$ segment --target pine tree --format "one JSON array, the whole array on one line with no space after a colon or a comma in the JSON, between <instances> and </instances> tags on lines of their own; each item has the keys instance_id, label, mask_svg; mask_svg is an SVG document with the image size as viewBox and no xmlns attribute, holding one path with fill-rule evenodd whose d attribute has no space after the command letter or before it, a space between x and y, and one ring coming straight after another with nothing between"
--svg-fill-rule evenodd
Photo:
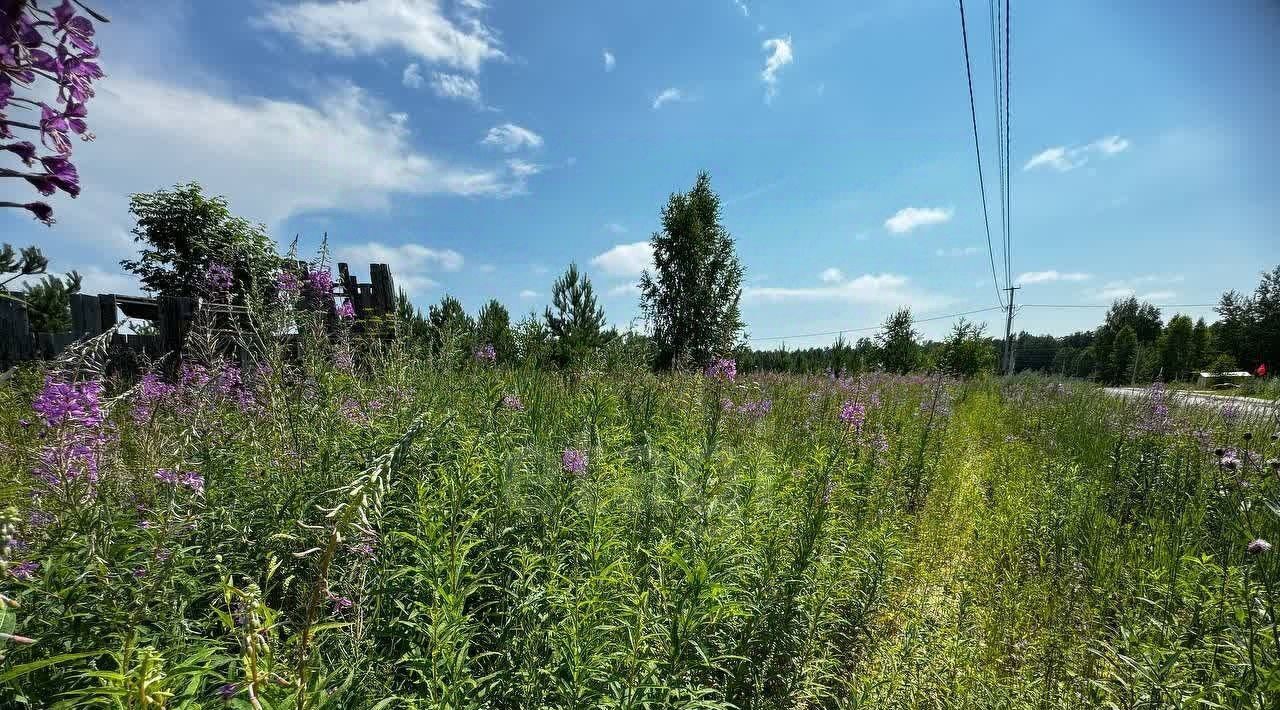
<instances>
[{"instance_id":1,"label":"pine tree","mask_svg":"<svg viewBox=\"0 0 1280 710\"><path fill-rule=\"evenodd\" d=\"M516 346L511 327L509 312L497 299L491 299L481 308L476 321L476 346L493 345L499 364L513 364L516 354Z\"/></svg>"},{"instance_id":2,"label":"pine tree","mask_svg":"<svg viewBox=\"0 0 1280 710\"><path fill-rule=\"evenodd\" d=\"M590 352L601 345L604 339L602 331L605 320L604 311L598 306L590 280L578 270L576 264L570 264L565 273L554 284L552 290L552 306L547 307L544 314L548 330L554 340L553 355L556 362L563 367L577 366L583 362Z\"/></svg>"},{"instance_id":3,"label":"pine tree","mask_svg":"<svg viewBox=\"0 0 1280 710\"><path fill-rule=\"evenodd\" d=\"M429 331L432 350L437 356L448 350L469 354L473 340L475 325L458 300L447 293L439 303L429 307L428 316Z\"/></svg>"},{"instance_id":4,"label":"pine tree","mask_svg":"<svg viewBox=\"0 0 1280 710\"><path fill-rule=\"evenodd\" d=\"M641 279L641 307L649 323L656 348L655 365L660 368L700 366L716 356L729 353L739 344L743 327L740 311L743 270L736 254L733 239L720 221L720 199L711 188L709 174L701 172L690 192L672 194L662 213L662 230L651 235L654 270L645 272Z\"/></svg>"},{"instance_id":5,"label":"pine tree","mask_svg":"<svg viewBox=\"0 0 1280 710\"><path fill-rule=\"evenodd\" d=\"M26 305L31 331L39 333L60 333L70 331L72 327L70 304L71 295L79 292L81 284L81 276L73 271L63 278L47 274L42 280L28 286L20 298Z\"/></svg>"},{"instance_id":6,"label":"pine tree","mask_svg":"<svg viewBox=\"0 0 1280 710\"><path fill-rule=\"evenodd\" d=\"M913 318L910 308L901 308L887 318L876 338L879 345L881 366L888 372L907 373L918 368L921 362L921 351L916 339L918 335L913 326Z\"/></svg>"}]
</instances>

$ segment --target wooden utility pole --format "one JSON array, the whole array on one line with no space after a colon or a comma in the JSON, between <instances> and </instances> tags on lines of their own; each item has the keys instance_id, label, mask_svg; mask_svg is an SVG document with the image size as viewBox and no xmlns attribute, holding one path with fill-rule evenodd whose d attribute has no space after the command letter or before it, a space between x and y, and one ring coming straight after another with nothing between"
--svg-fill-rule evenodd
<instances>
[{"instance_id":1,"label":"wooden utility pole","mask_svg":"<svg viewBox=\"0 0 1280 710\"><path fill-rule=\"evenodd\" d=\"M1014 347L1011 336L1014 311L1014 292L1022 287L1018 286L1009 286L1002 290L1008 291L1008 297L1006 327L1006 331L1004 344L1003 363L1003 369L1006 376L1014 374Z\"/></svg>"}]
</instances>

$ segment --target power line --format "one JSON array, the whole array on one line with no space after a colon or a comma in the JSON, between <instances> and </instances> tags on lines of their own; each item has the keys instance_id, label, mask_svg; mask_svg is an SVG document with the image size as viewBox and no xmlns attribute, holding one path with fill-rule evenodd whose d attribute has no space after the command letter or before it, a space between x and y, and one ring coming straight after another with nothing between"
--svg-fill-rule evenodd
<instances>
[{"instance_id":1,"label":"power line","mask_svg":"<svg viewBox=\"0 0 1280 710\"><path fill-rule=\"evenodd\" d=\"M1011 149L1010 130L1011 108L1011 78L1010 74L1011 56L1011 23L1010 0L1005 0L1004 23L1004 83L1003 87L1004 101L1004 119L1003 123L1004 147L1006 219L1005 226L1005 250L1006 286L1012 286L1012 204L1011 179Z\"/></svg>"},{"instance_id":2,"label":"power line","mask_svg":"<svg viewBox=\"0 0 1280 710\"><path fill-rule=\"evenodd\" d=\"M1110 308L1111 304L1023 304L1018 308ZM1215 307L1219 304L1213 303L1206 304L1148 304L1158 308L1182 308L1205 307Z\"/></svg>"},{"instance_id":3,"label":"power line","mask_svg":"<svg viewBox=\"0 0 1280 710\"><path fill-rule=\"evenodd\" d=\"M968 92L975 149L977 163L985 230L992 276L998 302L1001 308L1005 307L1000 291L999 280L995 270L994 251L990 233L989 214L987 205L979 138L976 117L976 109L974 99L973 84L963 0L959 0L959 4L963 45L965 57Z\"/></svg>"}]
</instances>

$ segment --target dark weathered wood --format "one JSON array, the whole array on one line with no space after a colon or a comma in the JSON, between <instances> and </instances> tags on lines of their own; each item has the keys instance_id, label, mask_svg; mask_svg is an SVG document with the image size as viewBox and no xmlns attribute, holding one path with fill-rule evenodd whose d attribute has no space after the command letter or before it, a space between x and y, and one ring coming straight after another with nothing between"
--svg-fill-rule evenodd
<instances>
[{"instance_id":1,"label":"dark weathered wood","mask_svg":"<svg viewBox=\"0 0 1280 710\"><path fill-rule=\"evenodd\" d=\"M395 297L394 284L388 264L375 263L370 265L371 281L374 297L373 310L380 315L386 315L392 313L394 309Z\"/></svg>"},{"instance_id":2,"label":"dark weathered wood","mask_svg":"<svg viewBox=\"0 0 1280 710\"><path fill-rule=\"evenodd\" d=\"M72 332L77 339L95 335L102 332L102 317L100 303L98 297L85 294L73 294L70 299L70 305L72 320Z\"/></svg>"},{"instance_id":3,"label":"dark weathered wood","mask_svg":"<svg viewBox=\"0 0 1280 710\"><path fill-rule=\"evenodd\" d=\"M126 317L154 321L159 319L156 299L147 297L112 294L118 307Z\"/></svg>"},{"instance_id":4,"label":"dark weathered wood","mask_svg":"<svg viewBox=\"0 0 1280 710\"><path fill-rule=\"evenodd\" d=\"M190 325L190 321L194 310L194 299L179 297L161 297L158 301L159 319L158 324L159 336L161 347L164 352L180 352Z\"/></svg>"},{"instance_id":5,"label":"dark weathered wood","mask_svg":"<svg viewBox=\"0 0 1280 710\"><path fill-rule=\"evenodd\" d=\"M101 318L101 323L100 327L102 331L112 330L117 326L118 320L118 310L117 297L113 294L102 294L98 296Z\"/></svg>"},{"instance_id":6,"label":"dark weathered wood","mask_svg":"<svg viewBox=\"0 0 1280 710\"><path fill-rule=\"evenodd\" d=\"M0 361L11 363L32 359L35 354L35 342L30 329L28 315L24 304L10 297L0 296Z\"/></svg>"}]
</instances>

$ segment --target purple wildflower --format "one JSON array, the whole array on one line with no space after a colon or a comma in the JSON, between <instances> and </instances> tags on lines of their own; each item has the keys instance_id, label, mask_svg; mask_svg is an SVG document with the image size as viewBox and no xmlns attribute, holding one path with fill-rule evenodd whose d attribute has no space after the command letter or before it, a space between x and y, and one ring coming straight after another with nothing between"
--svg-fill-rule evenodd
<instances>
[{"instance_id":1,"label":"purple wildflower","mask_svg":"<svg viewBox=\"0 0 1280 710\"><path fill-rule=\"evenodd\" d=\"M354 607L354 601L347 597L329 592L328 597L329 601L334 605L335 612L341 613L349 610Z\"/></svg>"},{"instance_id":2,"label":"purple wildflower","mask_svg":"<svg viewBox=\"0 0 1280 710\"><path fill-rule=\"evenodd\" d=\"M706 376L716 380L730 382L734 381L737 375L736 362L730 358L715 358L707 367L705 372Z\"/></svg>"},{"instance_id":3,"label":"purple wildflower","mask_svg":"<svg viewBox=\"0 0 1280 710\"><path fill-rule=\"evenodd\" d=\"M235 697L239 692L239 685L235 683L226 683L218 687L217 691L219 698L225 701L228 701Z\"/></svg>"},{"instance_id":4,"label":"purple wildflower","mask_svg":"<svg viewBox=\"0 0 1280 710\"><path fill-rule=\"evenodd\" d=\"M44 388L33 403L33 409L39 413L47 426L56 427L66 423L72 423L88 427L95 427L101 424L105 416L101 408L101 399L103 392L102 382L86 381L74 383L58 382L51 377L46 379Z\"/></svg>"},{"instance_id":5,"label":"purple wildflower","mask_svg":"<svg viewBox=\"0 0 1280 710\"><path fill-rule=\"evenodd\" d=\"M330 272L326 269L316 269L308 272L306 279L308 287L321 296L331 294L333 285L333 278Z\"/></svg>"},{"instance_id":6,"label":"purple wildflower","mask_svg":"<svg viewBox=\"0 0 1280 710\"><path fill-rule=\"evenodd\" d=\"M483 364L495 364L497 359L496 350L492 344L486 344L475 350L474 357L477 361Z\"/></svg>"},{"instance_id":7,"label":"purple wildflower","mask_svg":"<svg viewBox=\"0 0 1280 710\"><path fill-rule=\"evenodd\" d=\"M860 431L865 423L866 413L865 405L858 402L846 401L842 406L838 415L839 420L856 431Z\"/></svg>"},{"instance_id":8,"label":"purple wildflower","mask_svg":"<svg viewBox=\"0 0 1280 710\"><path fill-rule=\"evenodd\" d=\"M1242 413L1241 407L1233 404L1229 404L1221 408L1221 414L1222 418L1226 424L1231 425L1235 424L1239 419Z\"/></svg>"},{"instance_id":9,"label":"purple wildflower","mask_svg":"<svg viewBox=\"0 0 1280 710\"><path fill-rule=\"evenodd\" d=\"M281 271L275 276L274 283L275 287L281 299L291 301L297 297L301 291L302 285L297 276L293 273L289 271Z\"/></svg>"},{"instance_id":10,"label":"purple wildflower","mask_svg":"<svg viewBox=\"0 0 1280 710\"><path fill-rule=\"evenodd\" d=\"M231 269L225 265L214 262L207 266L203 279L206 290L213 295L225 295L230 291L234 283L234 275Z\"/></svg>"},{"instance_id":11,"label":"purple wildflower","mask_svg":"<svg viewBox=\"0 0 1280 710\"><path fill-rule=\"evenodd\" d=\"M871 446L874 450L882 454L887 452L889 449L889 440L881 433L877 433L872 439Z\"/></svg>"},{"instance_id":12,"label":"purple wildflower","mask_svg":"<svg viewBox=\"0 0 1280 710\"><path fill-rule=\"evenodd\" d=\"M13 565L8 568L8 572L17 579L23 581L31 581L34 577L40 566L39 562L31 561L27 561Z\"/></svg>"},{"instance_id":13,"label":"purple wildflower","mask_svg":"<svg viewBox=\"0 0 1280 710\"><path fill-rule=\"evenodd\" d=\"M338 317L343 320L353 320L356 314L351 299L344 299L341 305L338 309Z\"/></svg>"},{"instance_id":14,"label":"purple wildflower","mask_svg":"<svg viewBox=\"0 0 1280 710\"><path fill-rule=\"evenodd\" d=\"M1233 449L1227 449L1219 456L1219 465L1228 470L1234 470L1238 468L1240 464L1240 459L1238 453Z\"/></svg>"},{"instance_id":15,"label":"purple wildflower","mask_svg":"<svg viewBox=\"0 0 1280 710\"><path fill-rule=\"evenodd\" d=\"M1254 555L1259 555L1270 551L1272 547L1271 543L1261 538L1257 538L1249 543L1246 549L1249 554Z\"/></svg>"},{"instance_id":16,"label":"purple wildflower","mask_svg":"<svg viewBox=\"0 0 1280 710\"><path fill-rule=\"evenodd\" d=\"M194 472L184 471L178 471L166 469L161 469L156 472L154 477L158 480L171 486L176 487L180 486L185 487L197 494L202 494L204 490L204 478L199 474Z\"/></svg>"},{"instance_id":17,"label":"purple wildflower","mask_svg":"<svg viewBox=\"0 0 1280 710\"><path fill-rule=\"evenodd\" d=\"M31 212L36 219L47 225L52 225L54 222L52 208L46 203L40 202L23 203L22 207Z\"/></svg>"},{"instance_id":18,"label":"purple wildflower","mask_svg":"<svg viewBox=\"0 0 1280 710\"><path fill-rule=\"evenodd\" d=\"M519 412L524 411L525 406L519 396L514 394L508 394L503 396L501 403L503 408L513 411Z\"/></svg>"},{"instance_id":19,"label":"purple wildflower","mask_svg":"<svg viewBox=\"0 0 1280 710\"><path fill-rule=\"evenodd\" d=\"M581 474L586 470L588 461L585 452L575 449L565 449L562 454L561 462L563 470L568 473Z\"/></svg>"}]
</instances>

